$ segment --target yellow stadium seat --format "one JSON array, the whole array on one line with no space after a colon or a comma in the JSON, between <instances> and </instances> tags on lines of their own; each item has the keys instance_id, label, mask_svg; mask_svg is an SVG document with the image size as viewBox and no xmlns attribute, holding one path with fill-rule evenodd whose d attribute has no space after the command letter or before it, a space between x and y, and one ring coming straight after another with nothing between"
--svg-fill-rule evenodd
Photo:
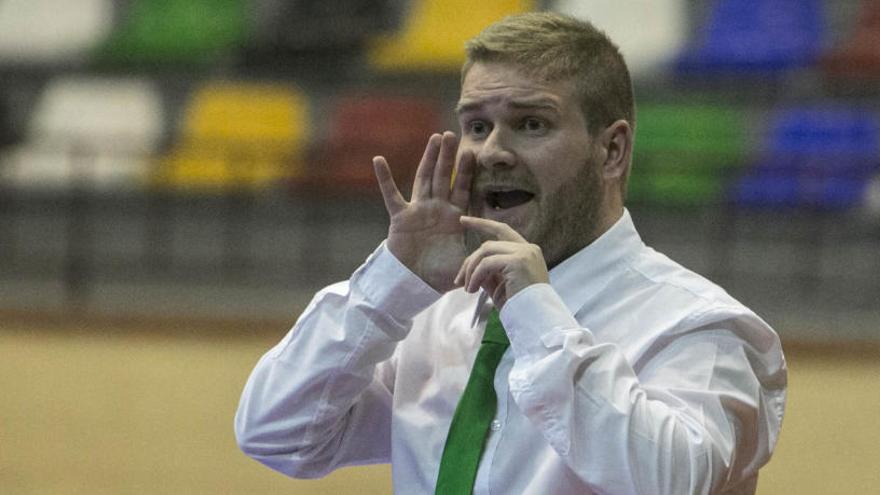
<instances>
[{"instance_id":1,"label":"yellow stadium seat","mask_svg":"<svg viewBox=\"0 0 880 495\"><path fill-rule=\"evenodd\" d=\"M303 149L308 140L309 109L307 97L293 87L268 84L218 82L208 84L196 92L186 110L180 135L174 148L160 162L155 180L158 185L176 188L208 190L225 189L256 189L301 176L303 169Z\"/></svg>"},{"instance_id":2,"label":"yellow stadium seat","mask_svg":"<svg viewBox=\"0 0 880 495\"><path fill-rule=\"evenodd\" d=\"M389 36L381 36L375 40L369 54L370 64L379 71L415 72L419 71L440 72L458 71L464 58L464 42L478 33L487 25L508 15L535 10L535 0L485 0L475 2L471 0L418 0L411 3L408 13L399 32Z\"/></svg>"}]
</instances>

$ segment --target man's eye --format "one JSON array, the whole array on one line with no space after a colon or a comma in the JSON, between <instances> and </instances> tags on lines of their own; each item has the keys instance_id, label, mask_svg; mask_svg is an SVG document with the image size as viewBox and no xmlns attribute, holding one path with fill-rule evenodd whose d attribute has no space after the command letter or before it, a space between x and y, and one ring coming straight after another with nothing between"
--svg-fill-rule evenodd
<instances>
[{"instance_id":1,"label":"man's eye","mask_svg":"<svg viewBox=\"0 0 880 495\"><path fill-rule=\"evenodd\" d=\"M471 121L468 125L470 135L482 136L488 133L489 127L487 123L483 121Z\"/></svg>"},{"instance_id":2,"label":"man's eye","mask_svg":"<svg viewBox=\"0 0 880 495\"><path fill-rule=\"evenodd\" d=\"M544 121L540 119L530 117L523 120L521 124L522 129L531 132L542 131L546 129L546 125Z\"/></svg>"}]
</instances>

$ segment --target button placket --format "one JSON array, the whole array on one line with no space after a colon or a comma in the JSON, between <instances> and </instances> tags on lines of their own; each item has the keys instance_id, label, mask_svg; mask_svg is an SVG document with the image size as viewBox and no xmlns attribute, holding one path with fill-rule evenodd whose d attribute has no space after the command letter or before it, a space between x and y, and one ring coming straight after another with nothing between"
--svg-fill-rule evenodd
<instances>
[{"instance_id":1,"label":"button placket","mask_svg":"<svg viewBox=\"0 0 880 495\"><path fill-rule=\"evenodd\" d=\"M491 493L490 482L493 476L491 472L498 446L503 436L502 431L508 414L510 395L508 385L508 378L513 362L513 355L509 347L496 370L495 387L498 398L496 416L490 424L482 459L473 490L474 495L482 495Z\"/></svg>"}]
</instances>

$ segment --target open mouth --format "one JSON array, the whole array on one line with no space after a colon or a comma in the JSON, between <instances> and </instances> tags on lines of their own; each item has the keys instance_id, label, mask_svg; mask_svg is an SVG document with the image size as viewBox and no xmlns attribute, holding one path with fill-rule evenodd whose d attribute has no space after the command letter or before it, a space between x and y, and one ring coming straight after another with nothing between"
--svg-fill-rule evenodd
<instances>
[{"instance_id":1,"label":"open mouth","mask_svg":"<svg viewBox=\"0 0 880 495\"><path fill-rule=\"evenodd\" d=\"M499 191L487 191L485 194L486 202L490 208L496 210L509 209L529 202L534 196L534 194L523 190L509 190Z\"/></svg>"}]
</instances>

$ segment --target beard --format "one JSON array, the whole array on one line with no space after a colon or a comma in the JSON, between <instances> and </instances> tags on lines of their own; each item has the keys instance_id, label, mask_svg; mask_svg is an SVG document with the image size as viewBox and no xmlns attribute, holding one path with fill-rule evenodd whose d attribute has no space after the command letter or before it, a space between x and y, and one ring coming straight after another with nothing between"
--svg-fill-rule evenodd
<instances>
[{"instance_id":1,"label":"beard","mask_svg":"<svg viewBox=\"0 0 880 495\"><path fill-rule=\"evenodd\" d=\"M598 164L588 158L572 180L564 182L557 190L545 195L537 187L537 182L531 172L523 168L527 175L519 177L510 172L487 171L483 168L478 168L474 181L474 191L482 184L502 183L507 184L519 184L536 193L534 200L539 202L537 211L523 228L513 228L529 242L537 245L541 248L548 268L552 268L594 241L600 235L601 223L600 212L604 199L604 192ZM465 230L465 243L468 253L472 252L484 242L491 239L475 231ZM480 205L471 204L470 212L480 212Z\"/></svg>"}]
</instances>

